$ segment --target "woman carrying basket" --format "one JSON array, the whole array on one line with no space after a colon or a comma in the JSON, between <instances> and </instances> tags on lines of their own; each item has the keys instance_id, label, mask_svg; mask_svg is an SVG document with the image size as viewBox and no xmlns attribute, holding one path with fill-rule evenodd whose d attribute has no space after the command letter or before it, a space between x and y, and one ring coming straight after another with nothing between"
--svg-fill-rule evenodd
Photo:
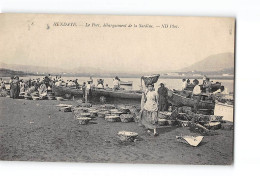
<instances>
[{"instance_id":1,"label":"woman carrying basket","mask_svg":"<svg viewBox=\"0 0 260 176\"><path fill-rule=\"evenodd\" d=\"M148 86L148 90L145 94L144 99L144 104L143 108L141 112L140 121L140 123L148 129L148 133L152 132L149 130L153 130L154 137L155 136L159 135L158 134L156 131L158 120L158 93L154 90L154 86L153 84L149 84Z\"/></svg>"}]
</instances>

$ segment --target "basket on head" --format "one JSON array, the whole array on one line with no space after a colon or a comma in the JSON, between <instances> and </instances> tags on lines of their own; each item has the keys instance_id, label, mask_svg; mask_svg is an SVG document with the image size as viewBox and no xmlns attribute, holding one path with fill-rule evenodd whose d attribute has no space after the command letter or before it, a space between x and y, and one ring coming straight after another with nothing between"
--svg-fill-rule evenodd
<instances>
[{"instance_id":1,"label":"basket on head","mask_svg":"<svg viewBox=\"0 0 260 176\"><path fill-rule=\"evenodd\" d=\"M156 83L158 80L160 75L158 74L153 74L155 75L143 76L141 77L142 81L143 79L146 87L148 86L148 85Z\"/></svg>"}]
</instances>

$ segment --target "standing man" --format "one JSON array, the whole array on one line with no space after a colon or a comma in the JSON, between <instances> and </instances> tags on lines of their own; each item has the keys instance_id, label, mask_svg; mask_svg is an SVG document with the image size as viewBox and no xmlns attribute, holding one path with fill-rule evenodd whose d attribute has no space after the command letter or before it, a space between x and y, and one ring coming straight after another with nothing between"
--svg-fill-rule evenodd
<instances>
[{"instance_id":1,"label":"standing man","mask_svg":"<svg viewBox=\"0 0 260 176\"><path fill-rule=\"evenodd\" d=\"M166 111L167 109L167 102L168 90L162 82L160 85L162 87L158 88L158 92L159 98L158 97L159 101L159 111Z\"/></svg>"},{"instance_id":2,"label":"standing man","mask_svg":"<svg viewBox=\"0 0 260 176\"><path fill-rule=\"evenodd\" d=\"M114 90L119 90L120 88L120 78L119 80L118 76L116 76L113 81L113 90L116 91Z\"/></svg>"},{"instance_id":3,"label":"standing man","mask_svg":"<svg viewBox=\"0 0 260 176\"><path fill-rule=\"evenodd\" d=\"M83 98L83 102L87 101L86 100L86 82L83 82L82 88Z\"/></svg>"},{"instance_id":4,"label":"standing man","mask_svg":"<svg viewBox=\"0 0 260 176\"><path fill-rule=\"evenodd\" d=\"M201 97L201 87L199 86L199 82L196 78L193 82L193 83L195 86L192 93L193 99L195 99L194 109L196 113L198 110L198 105L200 101Z\"/></svg>"},{"instance_id":5,"label":"standing man","mask_svg":"<svg viewBox=\"0 0 260 176\"><path fill-rule=\"evenodd\" d=\"M182 90L185 90L187 88L187 84L186 79L182 79Z\"/></svg>"}]
</instances>

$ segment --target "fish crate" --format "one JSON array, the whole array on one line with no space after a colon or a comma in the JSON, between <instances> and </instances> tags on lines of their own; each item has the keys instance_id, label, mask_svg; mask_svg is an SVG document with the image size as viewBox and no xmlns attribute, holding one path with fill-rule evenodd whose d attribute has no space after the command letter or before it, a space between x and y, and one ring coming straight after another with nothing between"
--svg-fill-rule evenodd
<instances>
[{"instance_id":1,"label":"fish crate","mask_svg":"<svg viewBox=\"0 0 260 176\"><path fill-rule=\"evenodd\" d=\"M111 114L121 116L119 115L124 114L122 112L117 109L111 109L110 112Z\"/></svg>"},{"instance_id":2,"label":"fish crate","mask_svg":"<svg viewBox=\"0 0 260 176\"><path fill-rule=\"evenodd\" d=\"M172 126L176 125L176 120L167 120L167 124L170 126Z\"/></svg>"},{"instance_id":3,"label":"fish crate","mask_svg":"<svg viewBox=\"0 0 260 176\"><path fill-rule=\"evenodd\" d=\"M105 104L100 106L101 108L109 110L110 109L115 109L116 107L114 105L110 104Z\"/></svg>"},{"instance_id":4,"label":"fish crate","mask_svg":"<svg viewBox=\"0 0 260 176\"><path fill-rule=\"evenodd\" d=\"M70 107L63 107L59 109L61 110L59 111L66 112L72 112L72 108Z\"/></svg>"},{"instance_id":5,"label":"fish crate","mask_svg":"<svg viewBox=\"0 0 260 176\"><path fill-rule=\"evenodd\" d=\"M101 111L97 113L98 117L101 118L105 118L106 115L110 115L110 112L108 111Z\"/></svg>"},{"instance_id":6,"label":"fish crate","mask_svg":"<svg viewBox=\"0 0 260 176\"><path fill-rule=\"evenodd\" d=\"M190 125L190 121L182 120L176 120L177 125L181 127L188 127Z\"/></svg>"},{"instance_id":7,"label":"fish crate","mask_svg":"<svg viewBox=\"0 0 260 176\"><path fill-rule=\"evenodd\" d=\"M221 123L219 122L211 122L204 124L205 127L210 130L217 130L221 128Z\"/></svg>"},{"instance_id":8,"label":"fish crate","mask_svg":"<svg viewBox=\"0 0 260 176\"><path fill-rule=\"evenodd\" d=\"M138 133L134 132L126 131L119 131L118 134L119 139L124 142L126 141L133 142L134 142L137 137L138 137Z\"/></svg>"},{"instance_id":9,"label":"fish crate","mask_svg":"<svg viewBox=\"0 0 260 176\"><path fill-rule=\"evenodd\" d=\"M86 117L81 117L77 118L79 124L82 125L87 125L91 119L92 118Z\"/></svg>"},{"instance_id":10,"label":"fish crate","mask_svg":"<svg viewBox=\"0 0 260 176\"><path fill-rule=\"evenodd\" d=\"M98 117L98 111L96 110L89 110L90 116L90 118L94 118Z\"/></svg>"},{"instance_id":11,"label":"fish crate","mask_svg":"<svg viewBox=\"0 0 260 176\"><path fill-rule=\"evenodd\" d=\"M105 115L105 120L109 122L120 122L121 121L120 116L114 115L107 115L106 117Z\"/></svg>"},{"instance_id":12,"label":"fish crate","mask_svg":"<svg viewBox=\"0 0 260 176\"><path fill-rule=\"evenodd\" d=\"M121 114L120 116L121 122L126 123L135 121L134 120L134 115L132 114Z\"/></svg>"}]
</instances>

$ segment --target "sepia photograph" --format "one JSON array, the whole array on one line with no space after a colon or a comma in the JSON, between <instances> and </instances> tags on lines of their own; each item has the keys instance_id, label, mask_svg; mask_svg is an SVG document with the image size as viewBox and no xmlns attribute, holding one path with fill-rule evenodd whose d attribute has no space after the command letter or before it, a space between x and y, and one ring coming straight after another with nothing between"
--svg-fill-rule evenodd
<instances>
[{"instance_id":1,"label":"sepia photograph","mask_svg":"<svg viewBox=\"0 0 260 176\"><path fill-rule=\"evenodd\" d=\"M235 18L227 17L136 16L110 15L48 14L2 13L0 19L0 160L7 161L73 162L90 163L119 163L152 164L209 165L233 165L234 159L234 131L235 43L236 31Z\"/></svg>"}]
</instances>

